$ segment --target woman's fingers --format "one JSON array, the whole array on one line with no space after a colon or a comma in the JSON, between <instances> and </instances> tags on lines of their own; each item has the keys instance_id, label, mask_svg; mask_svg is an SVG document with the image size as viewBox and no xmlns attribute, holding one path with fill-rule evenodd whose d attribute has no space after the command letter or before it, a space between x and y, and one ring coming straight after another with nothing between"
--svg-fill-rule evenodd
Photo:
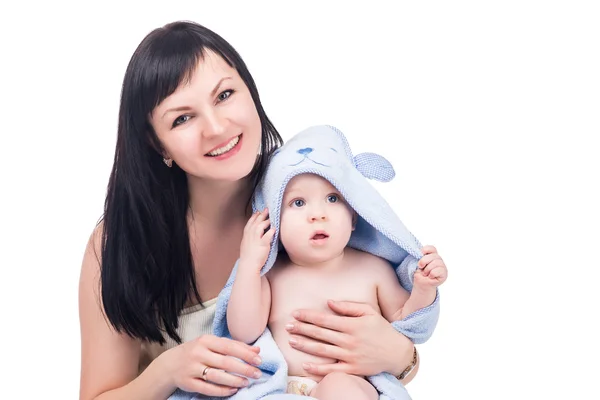
<instances>
[{"instance_id":1,"label":"woman's fingers","mask_svg":"<svg viewBox=\"0 0 600 400\"><path fill-rule=\"evenodd\" d=\"M263 362L258 354L259 349L254 346L250 346L244 343L225 338L208 335L204 337L206 347L209 351L206 357L205 364L212 368L219 369L250 378L259 378L262 372L256 367ZM240 387L240 378L235 386Z\"/></svg>"},{"instance_id":2,"label":"woman's fingers","mask_svg":"<svg viewBox=\"0 0 600 400\"><path fill-rule=\"evenodd\" d=\"M200 340L204 339L206 348L213 352L228 356L236 357L252 365L259 365L263 362L258 355L259 348L254 346L250 346L244 343L230 339L218 337L211 335L204 335Z\"/></svg>"},{"instance_id":3,"label":"woman's fingers","mask_svg":"<svg viewBox=\"0 0 600 400\"><path fill-rule=\"evenodd\" d=\"M303 369L307 372L314 375L323 376L327 375L333 372L341 372L345 373L350 374L354 373L350 364L339 362L327 364L303 363L302 365Z\"/></svg>"},{"instance_id":4,"label":"woman's fingers","mask_svg":"<svg viewBox=\"0 0 600 400\"><path fill-rule=\"evenodd\" d=\"M290 337L289 343L291 347L300 351L317 356L339 360L345 360L348 352L346 350L336 346L319 342L299 336L294 335Z\"/></svg>"},{"instance_id":5,"label":"woman's fingers","mask_svg":"<svg viewBox=\"0 0 600 400\"><path fill-rule=\"evenodd\" d=\"M259 369L249 364L243 362L237 359L232 356L228 356L216 353L209 353L206 358L206 364L215 370L209 370L208 373L215 374L219 371L230 376L225 380L208 379L221 384L239 387L245 386L244 382L248 381L244 377L255 379L260 378L262 374ZM235 374L241 376L235 376L230 374ZM220 376L218 374L214 376Z\"/></svg>"},{"instance_id":6,"label":"woman's fingers","mask_svg":"<svg viewBox=\"0 0 600 400\"><path fill-rule=\"evenodd\" d=\"M292 322L286 325L286 330L290 333L314 339L323 342L328 343L342 347L347 347L349 336L343 333L311 324L298 321Z\"/></svg>"},{"instance_id":7,"label":"woman's fingers","mask_svg":"<svg viewBox=\"0 0 600 400\"><path fill-rule=\"evenodd\" d=\"M186 391L200 393L205 395L222 397L234 394L238 388L249 386L250 380L261 376L261 371L251 364L261 364L259 354L260 348L236 341L211 335L204 335L199 338L181 345L169 351L174 357L172 364L181 364L176 369L174 376L177 386Z\"/></svg>"},{"instance_id":8,"label":"woman's fingers","mask_svg":"<svg viewBox=\"0 0 600 400\"><path fill-rule=\"evenodd\" d=\"M209 396L223 397L230 396L237 392L239 390L236 388L218 385L198 378L194 379L186 385L186 389L191 392L198 393Z\"/></svg>"},{"instance_id":9,"label":"woman's fingers","mask_svg":"<svg viewBox=\"0 0 600 400\"><path fill-rule=\"evenodd\" d=\"M217 367L209 367L205 375L207 381L219 385L237 388L248 386L249 380L241 376L234 375L228 371L221 369ZM256 379L256 376L251 376L251 377ZM224 356L218 356L222 358ZM215 364L219 364L218 362Z\"/></svg>"},{"instance_id":10,"label":"woman's fingers","mask_svg":"<svg viewBox=\"0 0 600 400\"><path fill-rule=\"evenodd\" d=\"M345 317L342 317L330 314L326 314L322 312L308 309L301 309L293 313L293 316L296 320L319 326L325 328L341 332L347 331L348 329L347 321L345 321Z\"/></svg>"}]
</instances>

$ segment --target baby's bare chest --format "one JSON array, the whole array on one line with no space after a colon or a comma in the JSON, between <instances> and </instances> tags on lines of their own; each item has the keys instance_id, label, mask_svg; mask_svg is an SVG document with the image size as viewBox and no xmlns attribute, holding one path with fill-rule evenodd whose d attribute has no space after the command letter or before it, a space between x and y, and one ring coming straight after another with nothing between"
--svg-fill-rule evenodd
<instances>
[{"instance_id":1,"label":"baby's bare chest","mask_svg":"<svg viewBox=\"0 0 600 400\"><path fill-rule=\"evenodd\" d=\"M376 288L375 282L364 272L358 271L339 271L335 273L307 273L299 269L290 269L276 274L270 279L272 300L270 319L272 323L282 319L287 321L294 310L303 308L330 311L326 300L362 302L370 304L378 310Z\"/></svg>"}]
</instances>

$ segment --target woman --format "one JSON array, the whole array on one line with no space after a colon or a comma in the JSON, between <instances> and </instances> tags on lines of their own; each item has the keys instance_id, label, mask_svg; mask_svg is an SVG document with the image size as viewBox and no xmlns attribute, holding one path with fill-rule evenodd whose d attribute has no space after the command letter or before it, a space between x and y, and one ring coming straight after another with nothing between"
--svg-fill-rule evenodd
<instances>
[{"instance_id":1,"label":"woman","mask_svg":"<svg viewBox=\"0 0 600 400\"><path fill-rule=\"evenodd\" d=\"M263 110L255 84L242 59L230 45L215 33L195 23L175 22L151 32L141 43L131 58L123 83L115 158L108 188L103 219L90 237L83 262L80 283L80 309L82 356L80 398L85 400L126 398L165 399L177 388L214 396L229 396L259 373L258 349L243 343L211 335L215 300L230 274L238 255L243 228L251 214L250 199L270 155L283 141ZM301 310L295 330L295 348L308 353L341 360L336 364L311 367L309 372L322 375L339 370L369 376L384 371L399 376L413 361L413 345L374 310L363 304L340 303L332 310L341 316L330 316L311 310ZM338 319L345 329L330 335L331 319ZM314 338L333 337L332 343L322 343Z\"/></svg>"}]
</instances>

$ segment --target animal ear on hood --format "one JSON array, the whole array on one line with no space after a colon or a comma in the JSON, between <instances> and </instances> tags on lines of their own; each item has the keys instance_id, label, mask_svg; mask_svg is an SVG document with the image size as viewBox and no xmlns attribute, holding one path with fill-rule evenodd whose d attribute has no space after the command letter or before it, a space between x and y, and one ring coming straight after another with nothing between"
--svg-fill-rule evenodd
<instances>
[{"instance_id":1,"label":"animal ear on hood","mask_svg":"<svg viewBox=\"0 0 600 400\"><path fill-rule=\"evenodd\" d=\"M353 159L355 167L361 174L367 178L383 182L390 182L395 176L395 172L391 163L382 156L375 153L366 152L355 155Z\"/></svg>"}]
</instances>

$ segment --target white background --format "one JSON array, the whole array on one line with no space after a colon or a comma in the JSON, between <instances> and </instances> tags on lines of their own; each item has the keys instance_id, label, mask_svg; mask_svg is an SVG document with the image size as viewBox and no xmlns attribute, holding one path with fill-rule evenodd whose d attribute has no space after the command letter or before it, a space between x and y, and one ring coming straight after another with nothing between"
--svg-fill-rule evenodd
<instances>
[{"instance_id":1,"label":"white background","mask_svg":"<svg viewBox=\"0 0 600 400\"><path fill-rule=\"evenodd\" d=\"M123 1L114 6L62 5L53 1L0 6L1 187L0 228L0 351L2 398L17 398L17 393L70 400L78 397L80 351L77 294L80 265L86 241L101 213L114 150L120 86L129 58L142 38L156 27L178 19L195 20L218 32L241 53L256 81L267 113L285 138L312 124L334 124L347 134L354 151L374 151L388 157L398 172L393 182L377 185L420 241L436 245L449 267L449 280L441 287L442 313L434 338L420 347L423 367L408 388L414 399L598 398L599 347L598 312L599 173L600 93L600 14L593 1L415 2L364 2L362 7L340 2L299 2L287 7L259 2L144 2L135 6Z\"/></svg>"}]
</instances>

